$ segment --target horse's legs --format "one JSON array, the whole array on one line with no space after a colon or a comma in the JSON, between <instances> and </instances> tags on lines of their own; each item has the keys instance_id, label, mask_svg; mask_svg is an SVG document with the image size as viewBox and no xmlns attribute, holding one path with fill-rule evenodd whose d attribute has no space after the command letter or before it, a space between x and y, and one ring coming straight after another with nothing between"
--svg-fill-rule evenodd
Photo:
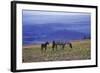
<instances>
[{"instance_id":1,"label":"horse's legs","mask_svg":"<svg viewBox=\"0 0 100 73\"><path fill-rule=\"evenodd\" d=\"M55 46L57 51L57 44Z\"/></svg>"},{"instance_id":2,"label":"horse's legs","mask_svg":"<svg viewBox=\"0 0 100 73\"><path fill-rule=\"evenodd\" d=\"M53 44L52 49L54 52L55 45L54 46Z\"/></svg>"},{"instance_id":3,"label":"horse's legs","mask_svg":"<svg viewBox=\"0 0 100 73\"><path fill-rule=\"evenodd\" d=\"M43 46L41 44L41 51L43 51Z\"/></svg>"},{"instance_id":4,"label":"horse's legs","mask_svg":"<svg viewBox=\"0 0 100 73\"><path fill-rule=\"evenodd\" d=\"M72 49L72 45L71 43L71 47Z\"/></svg>"},{"instance_id":5,"label":"horse's legs","mask_svg":"<svg viewBox=\"0 0 100 73\"><path fill-rule=\"evenodd\" d=\"M45 46L45 52L47 50L47 46Z\"/></svg>"},{"instance_id":6,"label":"horse's legs","mask_svg":"<svg viewBox=\"0 0 100 73\"><path fill-rule=\"evenodd\" d=\"M64 45L62 45L62 49L64 50Z\"/></svg>"},{"instance_id":7,"label":"horse's legs","mask_svg":"<svg viewBox=\"0 0 100 73\"><path fill-rule=\"evenodd\" d=\"M54 52L55 45L56 44L52 44L52 49Z\"/></svg>"},{"instance_id":8,"label":"horse's legs","mask_svg":"<svg viewBox=\"0 0 100 73\"><path fill-rule=\"evenodd\" d=\"M69 46L70 44L70 48L72 48L72 44L70 42Z\"/></svg>"},{"instance_id":9,"label":"horse's legs","mask_svg":"<svg viewBox=\"0 0 100 73\"><path fill-rule=\"evenodd\" d=\"M70 48L72 48L72 44L70 43L68 44Z\"/></svg>"},{"instance_id":10,"label":"horse's legs","mask_svg":"<svg viewBox=\"0 0 100 73\"><path fill-rule=\"evenodd\" d=\"M43 45L41 45L41 51L44 51L45 50L45 46Z\"/></svg>"},{"instance_id":11,"label":"horse's legs","mask_svg":"<svg viewBox=\"0 0 100 73\"><path fill-rule=\"evenodd\" d=\"M65 45L64 43L62 47L63 49L64 51Z\"/></svg>"}]
</instances>

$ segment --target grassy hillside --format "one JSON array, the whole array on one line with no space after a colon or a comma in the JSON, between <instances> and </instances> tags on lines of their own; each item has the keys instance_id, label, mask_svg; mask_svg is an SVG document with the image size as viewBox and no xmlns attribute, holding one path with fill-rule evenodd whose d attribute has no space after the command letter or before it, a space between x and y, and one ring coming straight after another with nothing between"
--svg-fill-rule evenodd
<instances>
[{"instance_id":1,"label":"grassy hillside","mask_svg":"<svg viewBox=\"0 0 100 73\"><path fill-rule=\"evenodd\" d=\"M32 62L37 62L52 61L62 61L66 60L64 61L71 60L84 60L92 58L91 57L91 50L90 43L91 45L90 40L80 40L82 41L78 40L80 41L76 40L78 41L73 41L71 42L73 46L73 48L71 48L67 45L66 45L64 50L62 50L59 46L57 50L53 51L51 47L51 44L48 45L48 49L45 51L41 52L41 45L35 45L23 46L22 53L23 62L25 63L29 62L27 63Z\"/></svg>"}]
</instances>

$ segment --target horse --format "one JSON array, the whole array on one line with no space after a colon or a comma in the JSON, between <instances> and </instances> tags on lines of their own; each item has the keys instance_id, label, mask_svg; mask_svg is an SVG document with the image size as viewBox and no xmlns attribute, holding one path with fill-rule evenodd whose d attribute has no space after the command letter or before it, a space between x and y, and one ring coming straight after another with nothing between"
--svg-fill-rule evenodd
<instances>
[{"instance_id":1,"label":"horse","mask_svg":"<svg viewBox=\"0 0 100 73\"><path fill-rule=\"evenodd\" d=\"M41 51L45 50L46 52L47 48L47 45L50 43L48 42L41 44Z\"/></svg>"},{"instance_id":2,"label":"horse","mask_svg":"<svg viewBox=\"0 0 100 73\"><path fill-rule=\"evenodd\" d=\"M57 42L53 41L52 43L52 47L53 51L55 48L57 51L58 46L60 46L63 50L66 44L65 42Z\"/></svg>"},{"instance_id":3,"label":"horse","mask_svg":"<svg viewBox=\"0 0 100 73\"><path fill-rule=\"evenodd\" d=\"M67 43L71 49L72 47L72 45L69 41L68 43L64 42L57 42L53 41L52 44L52 46L53 52L55 48L57 51L57 47L60 46L64 51L64 49Z\"/></svg>"},{"instance_id":4,"label":"horse","mask_svg":"<svg viewBox=\"0 0 100 73\"><path fill-rule=\"evenodd\" d=\"M52 42L52 48L54 52L55 47L57 50L57 45L55 41Z\"/></svg>"}]
</instances>

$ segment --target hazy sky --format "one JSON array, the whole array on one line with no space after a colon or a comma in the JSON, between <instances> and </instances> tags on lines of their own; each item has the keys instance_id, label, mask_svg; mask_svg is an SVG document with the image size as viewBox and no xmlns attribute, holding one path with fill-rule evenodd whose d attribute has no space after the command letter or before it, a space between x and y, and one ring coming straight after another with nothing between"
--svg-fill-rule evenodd
<instances>
[{"instance_id":1,"label":"hazy sky","mask_svg":"<svg viewBox=\"0 0 100 73\"><path fill-rule=\"evenodd\" d=\"M91 20L90 22L91 16L91 14L89 13L80 13L76 12L78 13L74 12L60 12L46 11L37 11L27 10L23 10L23 25L34 25L39 26L37 25L41 26L48 25L49 26L53 24L54 25L55 23L56 27L55 29L68 29L82 31L83 32L84 31L88 31L89 33L90 29L90 24ZM59 24L60 26L61 27L58 26Z\"/></svg>"}]
</instances>

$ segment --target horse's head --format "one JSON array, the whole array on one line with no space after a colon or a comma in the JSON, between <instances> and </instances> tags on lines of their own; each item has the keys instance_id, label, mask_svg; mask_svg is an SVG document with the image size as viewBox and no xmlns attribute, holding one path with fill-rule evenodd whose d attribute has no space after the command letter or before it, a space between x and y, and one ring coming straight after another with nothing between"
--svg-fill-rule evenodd
<instances>
[{"instance_id":1,"label":"horse's head","mask_svg":"<svg viewBox=\"0 0 100 73\"><path fill-rule=\"evenodd\" d=\"M54 43L55 43L55 41L51 41Z\"/></svg>"},{"instance_id":2,"label":"horse's head","mask_svg":"<svg viewBox=\"0 0 100 73\"><path fill-rule=\"evenodd\" d=\"M46 42L47 46L49 43L50 42Z\"/></svg>"}]
</instances>

